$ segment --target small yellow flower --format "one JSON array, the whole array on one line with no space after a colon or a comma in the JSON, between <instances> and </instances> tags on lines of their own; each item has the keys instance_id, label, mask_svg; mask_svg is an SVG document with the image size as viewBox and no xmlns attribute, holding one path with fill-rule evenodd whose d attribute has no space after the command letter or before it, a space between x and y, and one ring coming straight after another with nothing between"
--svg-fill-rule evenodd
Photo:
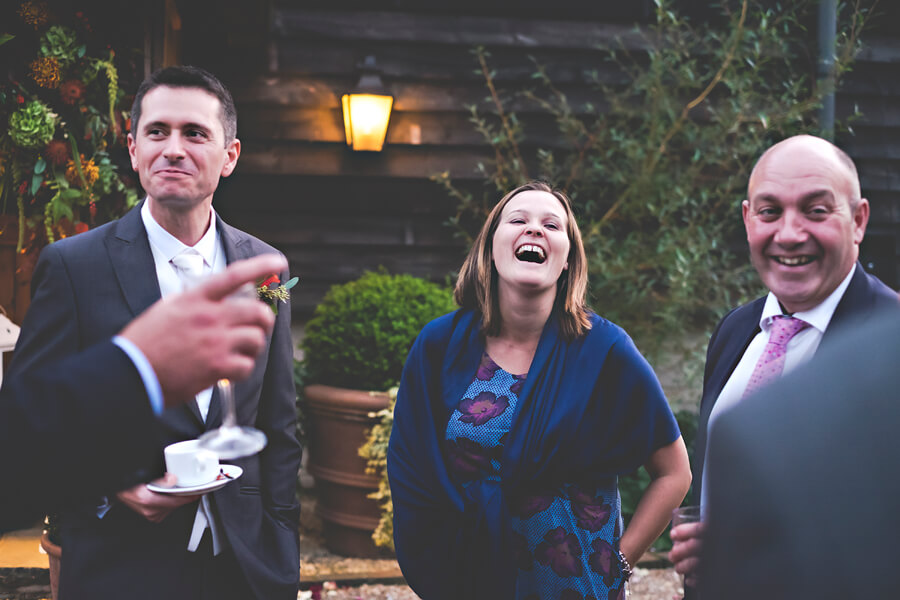
<instances>
[{"instance_id":1,"label":"small yellow flower","mask_svg":"<svg viewBox=\"0 0 900 600\"><path fill-rule=\"evenodd\" d=\"M57 59L53 57L38 58L31 62L31 75L34 80L39 86L51 89L58 87L60 82L60 72L59 63Z\"/></svg>"},{"instance_id":2,"label":"small yellow flower","mask_svg":"<svg viewBox=\"0 0 900 600\"><path fill-rule=\"evenodd\" d=\"M32 25L36 29L48 22L48 10L46 2L38 2L26 1L20 5L18 12L19 16L28 24Z\"/></svg>"},{"instance_id":3,"label":"small yellow flower","mask_svg":"<svg viewBox=\"0 0 900 600\"><path fill-rule=\"evenodd\" d=\"M99 177L99 169L94 163L93 158L86 161L82 154L81 159L81 165L88 190L92 187ZM76 168L73 160L68 160L65 176L68 182L74 187L81 187L81 179Z\"/></svg>"}]
</instances>

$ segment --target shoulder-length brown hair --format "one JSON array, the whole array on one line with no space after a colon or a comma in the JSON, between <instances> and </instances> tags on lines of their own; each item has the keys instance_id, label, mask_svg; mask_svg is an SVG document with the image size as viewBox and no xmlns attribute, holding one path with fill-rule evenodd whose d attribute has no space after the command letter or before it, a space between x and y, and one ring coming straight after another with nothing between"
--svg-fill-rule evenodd
<instances>
[{"instance_id":1,"label":"shoulder-length brown hair","mask_svg":"<svg viewBox=\"0 0 900 600\"><path fill-rule=\"evenodd\" d=\"M460 270L454 292L456 302L463 308L473 309L481 314L483 333L489 336L499 335L501 326L497 282L498 275L493 263L492 241L503 210L510 200L520 193L527 191L538 191L550 193L559 200L565 211L567 219L566 229L570 243L567 269L563 271L557 282L557 292L553 310L559 319L561 331L565 338L571 340L583 334L591 328L586 302L587 280L587 262L581 235L568 197L562 192L541 181L533 181L511 191L502 198L491 211L475 240Z\"/></svg>"}]
</instances>

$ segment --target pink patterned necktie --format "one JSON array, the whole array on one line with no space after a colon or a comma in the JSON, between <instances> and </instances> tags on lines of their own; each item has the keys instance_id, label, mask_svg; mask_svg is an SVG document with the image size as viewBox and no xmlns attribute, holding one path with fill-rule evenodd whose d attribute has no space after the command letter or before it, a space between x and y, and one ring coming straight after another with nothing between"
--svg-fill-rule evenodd
<instances>
[{"instance_id":1,"label":"pink patterned necktie","mask_svg":"<svg viewBox=\"0 0 900 600\"><path fill-rule=\"evenodd\" d=\"M769 339L762 354L757 363L742 397L746 397L778 378L783 372L786 354L786 345L796 334L810 326L804 321L793 317L780 315L774 317L770 330Z\"/></svg>"}]
</instances>

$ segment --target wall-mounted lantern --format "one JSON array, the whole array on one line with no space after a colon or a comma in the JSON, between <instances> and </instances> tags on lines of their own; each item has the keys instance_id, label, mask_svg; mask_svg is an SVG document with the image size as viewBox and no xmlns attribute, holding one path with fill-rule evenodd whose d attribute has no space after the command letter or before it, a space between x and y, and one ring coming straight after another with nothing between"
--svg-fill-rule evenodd
<instances>
[{"instance_id":1,"label":"wall-mounted lantern","mask_svg":"<svg viewBox=\"0 0 900 600\"><path fill-rule=\"evenodd\" d=\"M346 142L354 151L381 151L386 135L394 97L387 94L375 64L375 56L367 56L360 68L362 74L355 90L342 96L342 105Z\"/></svg>"}]
</instances>

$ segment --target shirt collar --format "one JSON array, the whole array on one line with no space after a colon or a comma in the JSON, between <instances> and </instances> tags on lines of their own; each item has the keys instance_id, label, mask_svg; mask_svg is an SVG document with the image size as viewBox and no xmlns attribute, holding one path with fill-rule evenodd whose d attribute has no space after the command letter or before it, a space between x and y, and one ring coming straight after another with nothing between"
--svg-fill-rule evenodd
<instances>
[{"instance_id":1,"label":"shirt collar","mask_svg":"<svg viewBox=\"0 0 900 600\"><path fill-rule=\"evenodd\" d=\"M141 216L150 242L160 251L167 262L184 250L189 247L168 232L155 220L150 212L148 204L145 200L141 210ZM204 259L206 264L212 267L215 261L217 244L217 231L215 225L215 211L211 209L210 225L204 235L193 247Z\"/></svg>"},{"instance_id":2,"label":"shirt collar","mask_svg":"<svg viewBox=\"0 0 900 600\"><path fill-rule=\"evenodd\" d=\"M809 310L796 312L793 316L806 322L823 334L827 328L833 315L855 272L858 265L854 264L849 273L836 289L823 301L818 305ZM761 315L759 324L761 329L767 332L770 328L773 317L784 314L778 301L774 294L770 291L768 295Z\"/></svg>"}]
</instances>

